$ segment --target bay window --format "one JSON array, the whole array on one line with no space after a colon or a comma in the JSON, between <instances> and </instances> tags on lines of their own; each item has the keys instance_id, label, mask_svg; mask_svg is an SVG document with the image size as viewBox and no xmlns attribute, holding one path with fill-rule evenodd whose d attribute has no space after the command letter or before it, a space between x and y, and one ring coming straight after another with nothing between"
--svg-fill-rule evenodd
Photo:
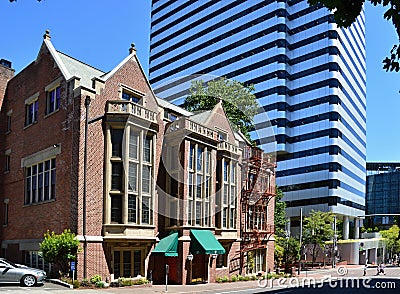
<instances>
[{"instance_id":1,"label":"bay window","mask_svg":"<svg viewBox=\"0 0 400 294\"><path fill-rule=\"evenodd\" d=\"M211 178L210 171L211 173L211 153L208 148L194 143L190 143L188 161L188 224L198 226L210 226L210 208Z\"/></svg>"},{"instance_id":2,"label":"bay window","mask_svg":"<svg viewBox=\"0 0 400 294\"><path fill-rule=\"evenodd\" d=\"M111 129L110 137L111 149L111 189L110 193L111 201L111 222L118 223L152 224L153 167L153 135L137 128L132 126L127 126L126 130L120 129ZM124 141L124 134L128 136Z\"/></svg>"}]
</instances>

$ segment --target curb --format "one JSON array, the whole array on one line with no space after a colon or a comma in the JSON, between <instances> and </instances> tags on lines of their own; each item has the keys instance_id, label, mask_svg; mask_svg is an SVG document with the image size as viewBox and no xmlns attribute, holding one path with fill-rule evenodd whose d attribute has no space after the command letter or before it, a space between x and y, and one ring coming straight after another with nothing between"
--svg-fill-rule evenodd
<instances>
[{"instance_id":1,"label":"curb","mask_svg":"<svg viewBox=\"0 0 400 294\"><path fill-rule=\"evenodd\" d=\"M73 285L69 284L58 279L48 279L45 281L55 284L60 285L66 287L70 289L73 289Z\"/></svg>"}]
</instances>

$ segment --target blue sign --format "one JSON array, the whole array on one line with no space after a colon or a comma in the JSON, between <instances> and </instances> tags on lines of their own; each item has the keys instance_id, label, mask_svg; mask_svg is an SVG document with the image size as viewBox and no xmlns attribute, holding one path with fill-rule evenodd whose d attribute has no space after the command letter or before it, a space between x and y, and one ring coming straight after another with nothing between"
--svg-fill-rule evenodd
<instances>
[{"instance_id":1,"label":"blue sign","mask_svg":"<svg viewBox=\"0 0 400 294\"><path fill-rule=\"evenodd\" d=\"M75 261L71 261L70 263L70 267L71 271L74 271L75 269Z\"/></svg>"}]
</instances>

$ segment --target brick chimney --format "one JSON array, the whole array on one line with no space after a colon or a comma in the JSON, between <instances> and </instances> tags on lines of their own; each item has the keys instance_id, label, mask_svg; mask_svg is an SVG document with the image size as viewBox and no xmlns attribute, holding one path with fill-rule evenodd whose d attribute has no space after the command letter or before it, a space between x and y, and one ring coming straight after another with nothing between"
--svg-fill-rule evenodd
<instances>
[{"instance_id":1,"label":"brick chimney","mask_svg":"<svg viewBox=\"0 0 400 294\"><path fill-rule=\"evenodd\" d=\"M8 82L14 75L15 70L11 68L11 62L7 60L1 58L0 63L0 110L2 105L7 85Z\"/></svg>"}]
</instances>

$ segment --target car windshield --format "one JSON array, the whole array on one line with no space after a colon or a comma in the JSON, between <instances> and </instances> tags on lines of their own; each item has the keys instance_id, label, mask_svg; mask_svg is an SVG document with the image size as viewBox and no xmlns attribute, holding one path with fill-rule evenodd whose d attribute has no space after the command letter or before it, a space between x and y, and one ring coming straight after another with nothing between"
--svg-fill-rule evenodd
<instances>
[{"instance_id":1,"label":"car windshield","mask_svg":"<svg viewBox=\"0 0 400 294\"><path fill-rule=\"evenodd\" d=\"M9 264L14 267L16 268L20 267L19 266L12 262L8 260L4 259L0 260L2 261Z\"/></svg>"}]
</instances>

